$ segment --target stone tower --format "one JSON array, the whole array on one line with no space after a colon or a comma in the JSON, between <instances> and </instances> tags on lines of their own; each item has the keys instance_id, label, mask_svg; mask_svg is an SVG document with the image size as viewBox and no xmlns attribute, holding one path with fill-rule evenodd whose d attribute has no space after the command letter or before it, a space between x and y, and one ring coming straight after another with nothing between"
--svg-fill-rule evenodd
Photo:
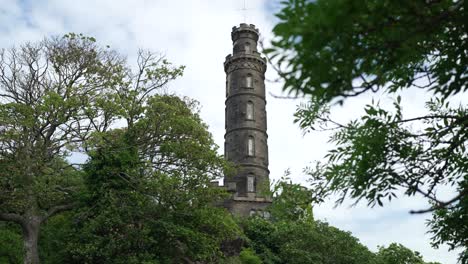
<instances>
[{"instance_id":1,"label":"stone tower","mask_svg":"<svg viewBox=\"0 0 468 264\"><path fill-rule=\"evenodd\" d=\"M225 126L226 130L225 137L225 156L227 160L237 165L237 171L234 175L225 177L224 184L232 194L232 198L226 201L225 205L234 215L246 216L254 214L260 214L266 216L265 207L271 203L271 199L265 192L269 187L268 152L267 137L267 124L264 75L266 70L266 61L257 50L257 42L259 38L259 31L254 25L240 24L240 27L233 27L231 35L233 43L233 54L227 56L224 65L226 76Z\"/></svg>"}]
</instances>

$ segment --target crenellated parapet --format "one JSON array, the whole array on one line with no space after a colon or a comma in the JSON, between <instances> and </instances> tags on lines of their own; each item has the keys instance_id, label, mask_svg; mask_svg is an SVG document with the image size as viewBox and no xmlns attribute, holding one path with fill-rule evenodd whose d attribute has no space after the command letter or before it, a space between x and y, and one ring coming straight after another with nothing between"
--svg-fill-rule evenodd
<instances>
[{"instance_id":1,"label":"crenellated parapet","mask_svg":"<svg viewBox=\"0 0 468 264\"><path fill-rule=\"evenodd\" d=\"M232 28L231 37L233 41L234 41L245 36L255 40L256 41L258 41L259 35L259 31L256 27L255 25L251 24L242 23L238 26L235 26Z\"/></svg>"}]
</instances>

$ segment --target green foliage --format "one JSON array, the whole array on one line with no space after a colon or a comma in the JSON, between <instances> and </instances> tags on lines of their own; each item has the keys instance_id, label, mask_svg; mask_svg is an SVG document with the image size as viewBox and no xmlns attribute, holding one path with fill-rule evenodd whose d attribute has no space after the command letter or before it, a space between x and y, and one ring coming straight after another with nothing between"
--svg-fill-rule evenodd
<instances>
[{"instance_id":1,"label":"green foliage","mask_svg":"<svg viewBox=\"0 0 468 264\"><path fill-rule=\"evenodd\" d=\"M441 208L436 210L430 222L431 233L434 233L434 238L433 245L437 247L445 242L452 248L462 248L468 246L468 225L466 224L468 217L468 196L465 195L459 202L457 205L452 208ZM463 263L468 263L468 250L466 250L460 254L460 261ZM468 180L465 176L463 183L465 186L460 187L460 191L467 188Z\"/></svg>"},{"instance_id":2,"label":"green foliage","mask_svg":"<svg viewBox=\"0 0 468 264\"><path fill-rule=\"evenodd\" d=\"M255 253L250 249L245 249L241 251L239 257L241 261L242 264L261 264L263 263L259 257L255 255Z\"/></svg>"},{"instance_id":3,"label":"green foliage","mask_svg":"<svg viewBox=\"0 0 468 264\"><path fill-rule=\"evenodd\" d=\"M252 247L262 259L264 263L327 263L331 264L348 263L374 263L374 254L348 233L337 229L319 221L286 221L272 222L259 218L250 218L244 225L245 234L250 239Z\"/></svg>"},{"instance_id":4,"label":"green foliage","mask_svg":"<svg viewBox=\"0 0 468 264\"><path fill-rule=\"evenodd\" d=\"M17 226L9 223L4 223L0 222L0 263L19 264L23 262L23 247L22 243L21 232Z\"/></svg>"},{"instance_id":5,"label":"green foliage","mask_svg":"<svg viewBox=\"0 0 468 264\"><path fill-rule=\"evenodd\" d=\"M276 38L272 43L273 48L265 50L277 63L280 68L285 68L280 73L285 80L284 88L290 91L309 94L325 102L338 98L342 99L368 91L384 88L392 92L416 84L429 89L445 98L461 91L466 91L467 65L466 54L467 40L459 37L466 33L463 1L431 1L325 0L312 1L306 0L283 1L283 8L277 15L280 21L273 30Z\"/></svg>"},{"instance_id":6,"label":"green foliage","mask_svg":"<svg viewBox=\"0 0 468 264\"><path fill-rule=\"evenodd\" d=\"M273 201L268 210L270 213L272 218L276 221L284 220L285 221L308 220L313 220L312 207L312 194L311 190L299 184L293 183L289 176L289 171L287 171L285 175L278 181L273 183L271 189L271 196L273 197Z\"/></svg>"},{"instance_id":7,"label":"green foliage","mask_svg":"<svg viewBox=\"0 0 468 264\"><path fill-rule=\"evenodd\" d=\"M147 229L129 229L125 222L132 217L131 209L151 203L144 185L145 177L157 179L148 188L172 187L185 195L178 204L190 202L206 205L206 200L219 196L219 192L204 187L223 170L224 162L216 155L212 139L196 113L192 113L194 102L169 96L154 97L155 93L169 82L182 74L184 67L175 67L165 59L145 51L138 52L138 71L134 74L115 51L98 46L94 38L71 33L61 38L51 38L35 44L25 44L20 49L0 50L0 150L0 220L14 222L31 231L24 234L26 249L25 263L39 263L37 244L40 226L50 217L81 204L93 209L92 201L101 206L102 212L90 226L90 233L101 228L120 226L128 235L136 237L147 234ZM76 258L67 254L76 250L101 255L111 259L110 250L103 253L95 252L91 246L102 245L102 250L119 248L107 243L104 236L97 236L94 244L85 249L78 247L66 251L60 250L52 257L49 250L57 247L47 239L40 245L45 259L51 262L63 263L62 258ZM85 172L94 171L93 178L87 177L85 187L79 165L71 165L66 161L71 151L82 151L101 162L90 163ZM112 237L123 244L122 249L135 249L135 241ZM59 231L50 224L51 230L56 230L57 236L70 237L69 227ZM122 123L123 118L127 123L127 128L109 132L110 128ZM130 256L130 261L146 260L146 256ZM151 199L160 199L163 203L176 201L160 196ZM100 153L107 140L111 141L106 149L112 152ZM126 197L125 203L119 204L121 197ZM46 227L45 236L51 235ZM172 197L166 191L165 196Z\"/></svg>"},{"instance_id":8,"label":"green foliage","mask_svg":"<svg viewBox=\"0 0 468 264\"><path fill-rule=\"evenodd\" d=\"M411 196L418 192L432 198L430 193L424 193L423 186L418 186L416 182L425 182L434 187L439 184L463 183L463 176L468 168L464 142L458 145L449 143L467 133L456 125L468 114L467 110L462 108L456 109L445 108L440 104L430 110L429 116L437 116L441 118L429 118L424 122L425 126L418 131L412 131L407 119L402 118L400 103L396 100L394 113L375 105L367 105L365 109L367 114L360 119L352 121L337 131L330 140L339 146L331 151L326 156L329 162L328 166L311 169L308 173L324 178L316 178L317 182L324 179L326 186L322 186L341 193L340 203L348 195L359 200L363 198L367 199L371 205L377 204L382 205L384 199L390 200L396 197L396 190L398 186L405 188L405 194ZM425 143L430 141L434 143L430 145Z\"/></svg>"},{"instance_id":9,"label":"green foliage","mask_svg":"<svg viewBox=\"0 0 468 264\"><path fill-rule=\"evenodd\" d=\"M214 262L222 257L220 246L221 242L232 238L241 232L231 217L222 208L213 208L213 202L222 199L225 193L218 189L212 188L210 182L222 174L225 164L223 158L217 155L213 140L195 110L193 101L167 95L155 95L145 98L139 113L135 116L125 129L117 129L104 133L96 134L94 147L90 144L90 159L84 168L87 175L86 182L89 191L85 194L84 205L78 214L78 223L74 230L75 235L69 245L70 261L76 263L86 262L113 263L138 263L147 262L170 263L197 260Z\"/></svg>"},{"instance_id":10,"label":"green foliage","mask_svg":"<svg viewBox=\"0 0 468 264\"><path fill-rule=\"evenodd\" d=\"M365 199L371 207L377 204L382 207L385 202L397 198L403 189L405 196L423 195L433 204L431 208L411 211L415 213L433 212L433 217L428 224L433 235L433 243L434 247L446 242L452 248L466 248L466 217L467 213L466 196L466 187L468 164L466 148L468 136L465 121L468 111L465 107L450 108L449 104L437 99L429 101L427 105L428 114L422 117L406 119L403 117L399 98L394 103L394 110L390 111L374 104L365 106L366 115L347 124L328 124L337 130L330 140L338 146L327 154L328 163L306 169L311 178L316 201L321 201L330 194L339 194L337 203L341 203L348 197L358 200ZM443 200L437 196L437 190L443 186L457 186L454 191L456 195L448 201ZM306 116L308 111L316 111L313 107L300 109L300 114ZM419 129L415 131L413 122L420 119ZM308 126L307 122L302 124Z\"/></svg>"},{"instance_id":11,"label":"green foliage","mask_svg":"<svg viewBox=\"0 0 468 264\"><path fill-rule=\"evenodd\" d=\"M362 263L376 263L375 256L353 236L349 233L330 226L326 223L313 219L311 203L311 190L298 184L293 184L288 177L289 171L285 176L273 185L273 201L269 209L272 217L268 220L258 217L252 217L241 223L245 234L248 239L248 245L254 250L264 263Z\"/></svg>"},{"instance_id":12,"label":"green foliage","mask_svg":"<svg viewBox=\"0 0 468 264\"><path fill-rule=\"evenodd\" d=\"M358 1L344 0L282 1L283 7L277 15L280 21L274 29L275 38L270 49L264 50L272 60L277 71L284 80L285 91L306 95L308 103L300 105L295 115L295 120L305 131L328 130L335 131L329 140L337 146L326 155L327 161L306 169L311 176L314 193L313 201L320 202L330 194L339 194L338 204L348 196L356 201L366 200L370 206L381 205L402 193L407 196L421 195L431 203L431 208L411 211L415 213L434 213L428 224L433 237L434 247L446 242L452 249L459 248L465 250L460 259L466 258L467 207L466 203L468 166L468 111L465 105L455 106L450 105L451 96L467 92L467 38L459 38L466 35L465 1L387 1L365 0ZM365 106L365 115L346 124L332 120L330 113L330 104L341 103L348 98L379 90L396 98L393 110L385 109L374 103ZM429 92L435 96L426 103L427 113L409 118L403 116L399 91L416 87ZM454 194L453 198L443 199L438 195L441 188L451 188Z\"/></svg>"},{"instance_id":13,"label":"green foliage","mask_svg":"<svg viewBox=\"0 0 468 264\"><path fill-rule=\"evenodd\" d=\"M54 264L60 264L66 262L67 257L69 253L67 250L67 245L70 241L72 237L73 233L73 228L75 211L70 211L60 214L56 215L48 219L46 223L42 225L41 230L41 234L39 242L39 254L43 263Z\"/></svg>"},{"instance_id":14,"label":"green foliage","mask_svg":"<svg viewBox=\"0 0 468 264\"><path fill-rule=\"evenodd\" d=\"M379 250L377 254L377 259L379 264L420 264L437 264L439 263L432 262L428 263L423 261L423 259L419 252L416 252L409 249L400 244L393 243L386 247L379 247Z\"/></svg>"},{"instance_id":15,"label":"green foliage","mask_svg":"<svg viewBox=\"0 0 468 264\"><path fill-rule=\"evenodd\" d=\"M299 204L293 203L285 203L284 199L291 201L300 201L307 189L291 184L289 180L276 182L273 189L277 190L280 186L285 188L282 193L275 193L272 205L272 218L268 220L256 216L245 219L240 223L246 236L248 248L248 255L254 254L264 263L288 263L349 264L353 263L368 264L388 264L399 263L415 264L419 263L426 264L419 253L398 244L392 244L388 247L379 247L379 252L376 254L371 251L348 232L344 232L321 221L314 220L311 214L303 214L302 210L297 210ZM310 195L303 201L310 200ZM244 260L242 253L239 260ZM286 193L282 199L277 199ZM297 213L293 214L294 209Z\"/></svg>"},{"instance_id":16,"label":"green foliage","mask_svg":"<svg viewBox=\"0 0 468 264\"><path fill-rule=\"evenodd\" d=\"M0 141L0 220L14 222L29 230L22 235L27 242L25 263L38 263L37 242L40 226L50 217L73 206L76 194L81 187L81 176L77 169L65 161L71 150L78 150L82 143L93 131L102 130L110 121L99 104L115 85L121 68L122 61L114 52L101 49L92 38L73 34L60 38L49 38L37 43L26 43L18 49L0 50L0 122L1 126ZM88 110L100 107L101 111L93 112Z\"/></svg>"}]
</instances>

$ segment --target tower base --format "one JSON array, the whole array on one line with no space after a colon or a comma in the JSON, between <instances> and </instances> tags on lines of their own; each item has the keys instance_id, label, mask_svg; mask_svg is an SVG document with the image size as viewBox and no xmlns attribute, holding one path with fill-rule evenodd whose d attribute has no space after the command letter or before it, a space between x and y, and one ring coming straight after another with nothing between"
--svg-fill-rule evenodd
<instances>
[{"instance_id":1,"label":"tower base","mask_svg":"<svg viewBox=\"0 0 468 264\"><path fill-rule=\"evenodd\" d=\"M272 202L270 198L258 197L241 197L234 195L229 199L224 200L224 207L234 215L241 217L247 217L257 215L267 219L270 217L270 213L266 209Z\"/></svg>"}]
</instances>

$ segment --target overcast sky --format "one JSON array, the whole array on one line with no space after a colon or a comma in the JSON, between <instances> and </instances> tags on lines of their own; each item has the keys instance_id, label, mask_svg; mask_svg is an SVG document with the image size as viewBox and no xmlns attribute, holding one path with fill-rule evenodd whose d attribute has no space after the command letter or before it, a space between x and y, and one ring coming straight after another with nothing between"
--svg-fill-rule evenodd
<instances>
[{"instance_id":1,"label":"overcast sky","mask_svg":"<svg viewBox=\"0 0 468 264\"><path fill-rule=\"evenodd\" d=\"M62 35L69 32L82 33L94 37L103 45L109 45L123 54L133 63L138 48L161 52L172 62L187 66L184 76L170 85L169 90L198 100L202 104L201 114L219 146L224 146L224 120L225 76L223 64L226 55L232 52L230 34L232 27L244 21L245 17L240 10L243 6L243 0L168 0L164 1L154 0L0 0L0 48L8 48L26 41L35 41L51 35ZM448 251L447 246L437 250L430 247L430 235L426 234L425 220L429 215L409 215L409 209L425 209L428 205L421 199L398 199L384 208L369 209L364 204L356 207L343 206L333 209L333 200L314 208L315 218L324 220L341 229L352 232L364 244L375 251L378 245L387 245L392 242L397 242L422 253L426 261L438 261L442 263L456 263L456 253ZM277 179L290 167L294 181L305 182L306 178L301 170L315 160L320 160L331 146L327 142L328 134L320 132L304 135L293 121L293 114L299 101L273 98L269 93L267 97L267 107L271 179ZM273 13L279 4L272 0L247 0L246 22L255 24L259 28L266 43L271 39L275 19ZM335 107L332 112L334 117L342 121L352 120L362 114L362 105L371 101L373 94L348 101L343 107ZM404 113L409 117L424 113L424 98L430 96L416 91L408 91L403 94ZM281 84L267 82L267 92L281 96ZM267 79L275 79L275 73L270 68L267 72ZM383 98L384 104L390 98Z\"/></svg>"}]
</instances>

